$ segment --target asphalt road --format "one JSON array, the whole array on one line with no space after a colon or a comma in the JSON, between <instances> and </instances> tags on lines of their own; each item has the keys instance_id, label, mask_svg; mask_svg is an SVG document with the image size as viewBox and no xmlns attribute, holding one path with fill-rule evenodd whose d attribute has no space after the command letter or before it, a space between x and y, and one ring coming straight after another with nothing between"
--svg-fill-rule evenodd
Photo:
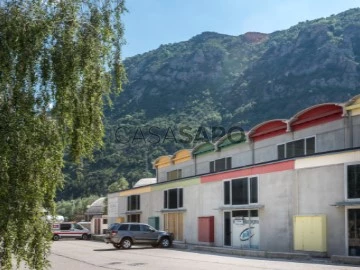
<instances>
[{"instance_id":1,"label":"asphalt road","mask_svg":"<svg viewBox=\"0 0 360 270\"><path fill-rule=\"evenodd\" d=\"M254 270L264 269L279 270L320 270L336 269L340 270L349 269L358 269L358 267L325 264L324 261L313 263L277 260L271 260L247 258L225 255L218 255L213 253L193 252L185 250L173 249L165 249L146 247L133 247L128 250L116 250L110 245L100 242L76 240L61 240L53 243L52 252L49 258L54 270L69 270L78 269L95 270L111 269L136 270L140 269L149 270L153 269L180 270L188 269L225 270L235 269ZM27 269L23 267L20 269Z\"/></svg>"}]
</instances>

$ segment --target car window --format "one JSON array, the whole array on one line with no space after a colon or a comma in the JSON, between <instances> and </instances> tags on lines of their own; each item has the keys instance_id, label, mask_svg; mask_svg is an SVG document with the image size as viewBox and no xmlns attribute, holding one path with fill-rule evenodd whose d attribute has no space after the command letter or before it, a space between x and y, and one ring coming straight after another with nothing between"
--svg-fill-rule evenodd
<instances>
[{"instance_id":1,"label":"car window","mask_svg":"<svg viewBox=\"0 0 360 270\"><path fill-rule=\"evenodd\" d=\"M119 230L124 231L128 230L129 224L122 224L120 225L118 230L121 231Z\"/></svg>"},{"instance_id":2,"label":"car window","mask_svg":"<svg viewBox=\"0 0 360 270\"><path fill-rule=\"evenodd\" d=\"M70 230L71 228L71 224L60 224L60 230Z\"/></svg>"},{"instance_id":3,"label":"car window","mask_svg":"<svg viewBox=\"0 0 360 270\"><path fill-rule=\"evenodd\" d=\"M84 229L81 225L77 224L74 224L74 228L78 230L83 230Z\"/></svg>"},{"instance_id":4,"label":"car window","mask_svg":"<svg viewBox=\"0 0 360 270\"><path fill-rule=\"evenodd\" d=\"M138 224L132 224L130 228L130 231L140 231L140 225Z\"/></svg>"},{"instance_id":5,"label":"car window","mask_svg":"<svg viewBox=\"0 0 360 270\"><path fill-rule=\"evenodd\" d=\"M145 231L146 232L150 231L150 227L147 225L140 225L141 231Z\"/></svg>"}]
</instances>

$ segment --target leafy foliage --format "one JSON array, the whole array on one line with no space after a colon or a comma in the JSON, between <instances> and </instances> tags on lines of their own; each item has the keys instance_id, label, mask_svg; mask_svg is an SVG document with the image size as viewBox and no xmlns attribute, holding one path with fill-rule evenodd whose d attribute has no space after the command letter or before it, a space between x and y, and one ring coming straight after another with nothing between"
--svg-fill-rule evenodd
<instances>
[{"instance_id":1,"label":"leafy foliage","mask_svg":"<svg viewBox=\"0 0 360 270\"><path fill-rule=\"evenodd\" d=\"M58 0L13 0L0 2L0 171L0 182L2 187L0 193L0 269L12 269L13 258L18 264L24 260L30 269L43 269L49 266L45 256L49 253L50 229L44 219L44 208L54 214L54 199L56 188L61 186L63 180L62 169L65 149L71 158L80 164L83 157L91 158L93 149L101 146L104 133L103 112L104 99L108 98L111 92L117 93L121 90L124 79L124 69L120 61L120 54L123 32L120 16L125 10L123 1Z\"/></svg>"},{"instance_id":2,"label":"leafy foliage","mask_svg":"<svg viewBox=\"0 0 360 270\"><path fill-rule=\"evenodd\" d=\"M88 207L89 206L100 197L94 195L87 197L83 198L79 198L74 200L63 201L63 200L57 202L56 205L56 210L57 214L64 216L65 219L71 221L80 221L85 219L84 213L85 213Z\"/></svg>"},{"instance_id":3,"label":"leafy foliage","mask_svg":"<svg viewBox=\"0 0 360 270\"><path fill-rule=\"evenodd\" d=\"M124 177L121 177L119 180L113 183L108 187L108 191L109 193L114 192L120 191L128 188L129 184L128 183Z\"/></svg>"}]
</instances>

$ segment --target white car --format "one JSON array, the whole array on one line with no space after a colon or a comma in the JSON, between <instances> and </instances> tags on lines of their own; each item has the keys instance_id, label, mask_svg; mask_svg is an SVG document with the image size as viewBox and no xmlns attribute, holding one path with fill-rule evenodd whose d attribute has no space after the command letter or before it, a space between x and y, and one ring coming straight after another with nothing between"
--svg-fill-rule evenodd
<instances>
[{"instance_id":1,"label":"white car","mask_svg":"<svg viewBox=\"0 0 360 270\"><path fill-rule=\"evenodd\" d=\"M52 231L53 235L52 239L55 241L59 240L61 238L77 238L85 240L90 239L91 235L90 231L79 224L78 223L68 222L63 222L61 223L53 223L52 226Z\"/></svg>"}]
</instances>

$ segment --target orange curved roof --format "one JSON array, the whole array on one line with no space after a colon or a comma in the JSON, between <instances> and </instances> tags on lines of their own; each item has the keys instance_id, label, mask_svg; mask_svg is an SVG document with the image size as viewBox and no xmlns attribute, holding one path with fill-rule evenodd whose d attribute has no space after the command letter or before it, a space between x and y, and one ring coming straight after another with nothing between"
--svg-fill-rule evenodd
<instances>
[{"instance_id":1,"label":"orange curved roof","mask_svg":"<svg viewBox=\"0 0 360 270\"><path fill-rule=\"evenodd\" d=\"M191 150L185 149L184 149L177 151L172 157L172 161L174 164L178 164L179 163L184 162L191 159L192 157Z\"/></svg>"},{"instance_id":2,"label":"orange curved roof","mask_svg":"<svg viewBox=\"0 0 360 270\"><path fill-rule=\"evenodd\" d=\"M292 117L289 121L289 126L292 132L294 131L328 122L343 118L344 112L344 106L340 104L334 103L325 103L323 104L319 104L305 109L299 112Z\"/></svg>"},{"instance_id":3,"label":"orange curved roof","mask_svg":"<svg viewBox=\"0 0 360 270\"><path fill-rule=\"evenodd\" d=\"M156 168L160 168L168 166L172 164L171 156L161 156L157 158L154 162L154 167Z\"/></svg>"},{"instance_id":4,"label":"orange curved roof","mask_svg":"<svg viewBox=\"0 0 360 270\"><path fill-rule=\"evenodd\" d=\"M287 129L287 120L285 119L276 119L267 121L264 122L259 124L254 127L249 131L248 136L251 140L256 141L257 141L286 133Z\"/></svg>"}]
</instances>

